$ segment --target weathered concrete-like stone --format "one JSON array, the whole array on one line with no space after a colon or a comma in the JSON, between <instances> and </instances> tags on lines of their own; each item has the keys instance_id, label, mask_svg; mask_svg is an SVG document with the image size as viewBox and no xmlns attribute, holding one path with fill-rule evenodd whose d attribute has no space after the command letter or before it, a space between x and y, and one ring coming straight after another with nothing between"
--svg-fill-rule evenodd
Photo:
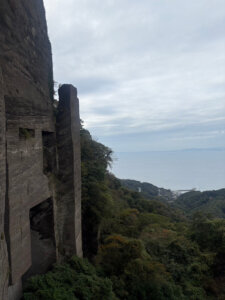
<instances>
[{"instance_id":1,"label":"weathered concrete-like stone","mask_svg":"<svg viewBox=\"0 0 225 300\"><path fill-rule=\"evenodd\" d=\"M58 157L58 176L60 184L58 186L57 205L57 213L58 241L59 257L70 256L76 254L81 257L82 255L81 210L81 172L80 149L80 128L79 105L79 101L77 97L77 90L71 85L63 85L59 90L59 102L57 116L57 135Z\"/></svg>"},{"instance_id":2,"label":"weathered concrete-like stone","mask_svg":"<svg viewBox=\"0 0 225 300\"><path fill-rule=\"evenodd\" d=\"M10 273L7 268L6 259L0 264L0 291L8 285L5 277L9 277L9 299L17 299L21 293L21 279L30 267L32 263L31 254L31 237L29 212L32 207L49 198L53 192L49 189L48 178L43 172L43 154L42 131L55 132L55 127L53 115L52 96L53 79L52 74L52 61L51 48L47 33L44 7L42 0L0 0L0 64L2 72L0 91L0 185L0 230L7 239ZM0 242L0 261L7 257L3 239ZM7 299L6 292L0 299ZM5 166L7 166L7 175L5 180ZM5 218L5 226L3 231L2 225ZM25 133L25 137L21 136L21 130ZM6 196L4 186L7 181ZM4 205L6 209L4 214ZM30 134L32 130L34 134Z\"/></svg>"},{"instance_id":3,"label":"weathered concrete-like stone","mask_svg":"<svg viewBox=\"0 0 225 300\"><path fill-rule=\"evenodd\" d=\"M8 256L4 229L5 209L6 185L6 165L5 142L5 109L3 91L3 80L2 76L1 67L0 68L0 269L0 299L4 300L7 299L8 279L9 272L8 261Z\"/></svg>"},{"instance_id":4,"label":"weathered concrete-like stone","mask_svg":"<svg viewBox=\"0 0 225 300\"><path fill-rule=\"evenodd\" d=\"M32 274L46 271L55 260L55 252L58 248L58 259L62 259L64 255L82 255L81 226L81 194L79 123L79 106L75 87L64 85L60 90L59 114L57 119L58 155L59 173L57 169L56 144L55 133L55 121L53 103L53 88L51 47L48 37L43 0L0 0L0 7L0 300L19 300L22 292L22 281ZM42 211L46 204L46 200L51 202L51 215ZM47 222L45 228L49 228L49 234L43 233L43 227L39 223ZM43 264L41 267L41 256L36 255L39 251L43 256ZM38 222L34 227L33 219L34 215ZM59 185L54 183L59 174Z\"/></svg>"}]
</instances>

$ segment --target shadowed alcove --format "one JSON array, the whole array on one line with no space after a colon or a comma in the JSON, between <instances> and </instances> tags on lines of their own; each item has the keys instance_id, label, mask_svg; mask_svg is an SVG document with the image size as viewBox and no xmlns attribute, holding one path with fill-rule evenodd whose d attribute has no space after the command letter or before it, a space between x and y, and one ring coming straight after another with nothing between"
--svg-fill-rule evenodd
<instances>
[{"instance_id":1,"label":"shadowed alcove","mask_svg":"<svg viewBox=\"0 0 225 300\"><path fill-rule=\"evenodd\" d=\"M42 274L48 271L56 260L55 242L54 231L54 223L53 206L53 202L51 198L50 198L45 201L30 209L30 219L31 241L31 250L32 264L30 268L27 272L23 277L23 281L27 280L30 277L37 274Z\"/></svg>"}]
</instances>

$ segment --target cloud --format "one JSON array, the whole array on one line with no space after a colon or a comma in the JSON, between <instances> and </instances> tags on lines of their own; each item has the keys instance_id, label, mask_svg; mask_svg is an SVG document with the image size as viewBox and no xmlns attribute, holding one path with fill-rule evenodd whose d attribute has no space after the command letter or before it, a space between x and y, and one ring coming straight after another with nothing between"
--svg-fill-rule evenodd
<instances>
[{"instance_id":1,"label":"cloud","mask_svg":"<svg viewBox=\"0 0 225 300\"><path fill-rule=\"evenodd\" d=\"M54 68L55 80L61 83L68 82L74 84L78 89L81 107L81 116L87 126L95 136L99 136L104 141L108 139L113 148L119 149L122 135L124 143L130 144L129 136L149 136L147 140L140 142L142 149L151 149L153 141L159 150L170 147L180 148L183 141L188 147L209 147L213 142L220 145L225 136L214 132L220 132L225 123L225 0L201 0L195 1L175 0L171 1L159 0L144 0L140 1L132 0L63 0L45 0L50 37L53 48ZM168 132L173 131L173 144ZM157 142L156 132L161 141Z\"/></svg>"}]
</instances>

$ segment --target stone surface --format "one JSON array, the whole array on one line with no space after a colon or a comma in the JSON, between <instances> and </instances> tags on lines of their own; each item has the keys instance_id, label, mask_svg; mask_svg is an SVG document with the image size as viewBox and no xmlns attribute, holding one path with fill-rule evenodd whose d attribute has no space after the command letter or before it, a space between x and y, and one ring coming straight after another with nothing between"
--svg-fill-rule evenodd
<instances>
[{"instance_id":1,"label":"stone surface","mask_svg":"<svg viewBox=\"0 0 225 300\"><path fill-rule=\"evenodd\" d=\"M55 234L54 229L53 203L53 202L51 198L34 207L30 211L31 238L31 247L32 265L28 272L22 277L24 282L30 277L37 274L43 274L47 272L52 265L56 260Z\"/></svg>"},{"instance_id":2,"label":"stone surface","mask_svg":"<svg viewBox=\"0 0 225 300\"><path fill-rule=\"evenodd\" d=\"M5 210L6 186L6 166L5 143L5 106L4 102L3 83L3 79L1 70L0 66L0 299L4 300L7 298L8 278L9 273L8 258L4 228Z\"/></svg>"},{"instance_id":3,"label":"stone surface","mask_svg":"<svg viewBox=\"0 0 225 300\"><path fill-rule=\"evenodd\" d=\"M22 280L20 280L15 284L10 286L8 290L8 299L11 300L16 300L21 299L22 291L23 290L22 285Z\"/></svg>"},{"instance_id":4,"label":"stone surface","mask_svg":"<svg viewBox=\"0 0 225 300\"><path fill-rule=\"evenodd\" d=\"M81 227L81 172L80 149L80 128L79 105L79 101L77 97L77 89L70 85L63 85L59 90L59 101L56 124L57 124L57 135L58 157L58 176L59 182L57 194L57 219L59 248L59 256L63 257L73 255L74 253L81 257L82 256Z\"/></svg>"},{"instance_id":5,"label":"stone surface","mask_svg":"<svg viewBox=\"0 0 225 300\"><path fill-rule=\"evenodd\" d=\"M51 47L48 39L46 22L45 17L45 13L42 0L0 0L0 63L2 70L6 94L8 105L15 115L18 106L24 114L33 115L39 113L39 115L50 115L52 108L51 102L53 85L52 72L52 68ZM35 29L35 35L33 34Z\"/></svg>"},{"instance_id":6,"label":"stone surface","mask_svg":"<svg viewBox=\"0 0 225 300\"><path fill-rule=\"evenodd\" d=\"M21 281L32 274L44 272L56 258L53 250L59 249L58 259L64 255L82 255L80 191L81 187L80 172L79 123L79 107L75 88L66 86L66 94L62 93L59 109L60 121L67 131L68 137L63 134L63 130L58 130L59 144L58 163L56 154L55 119L54 115L53 98L52 59L50 42L48 38L43 0L0 0L0 7L0 300L19 300L21 293ZM31 215L35 207L45 207L45 200L52 200L52 221L49 231L51 238L45 233L43 238L42 227L35 227ZM41 257L36 257L37 250L43 254L43 265L39 268ZM58 175L57 165L59 165L60 189L57 189ZM65 156L64 152L69 154L70 163ZM41 209L41 215L36 218L41 220L43 215ZM68 170L63 169L68 166Z\"/></svg>"},{"instance_id":7,"label":"stone surface","mask_svg":"<svg viewBox=\"0 0 225 300\"><path fill-rule=\"evenodd\" d=\"M6 118L6 154L7 176L6 215L5 235L8 242L8 248L10 268L10 285L17 285L23 275L30 267L32 263L31 256L31 238L30 233L29 210L34 206L47 199L51 196L47 176L43 174L43 158L42 131L54 132L54 124L51 94L52 82L52 64L51 49L47 34L47 29L44 9L42 1L19 0L1 0L0 7L0 24L1 28L0 39L0 63L2 70L4 86L4 94ZM24 139L20 134L21 129L26 133ZM35 136L29 135L29 130L33 130Z\"/></svg>"}]
</instances>

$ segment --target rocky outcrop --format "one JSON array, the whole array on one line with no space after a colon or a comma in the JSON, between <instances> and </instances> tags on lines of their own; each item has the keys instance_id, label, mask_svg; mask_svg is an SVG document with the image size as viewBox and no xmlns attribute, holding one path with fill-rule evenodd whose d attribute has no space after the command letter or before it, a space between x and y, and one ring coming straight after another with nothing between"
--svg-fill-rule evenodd
<instances>
[{"instance_id":1,"label":"rocky outcrop","mask_svg":"<svg viewBox=\"0 0 225 300\"><path fill-rule=\"evenodd\" d=\"M44 8L42 0L1 0L0 5L0 63L2 70L4 82L6 101L11 113L16 112L19 106L22 113L31 115L38 112L41 115L50 115L52 110L51 102L53 95L52 60L51 53L51 48L47 33L47 29Z\"/></svg>"},{"instance_id":2,"label":"rocky outcrop","mask_svg":"<svg viewBox=\"0 0 225 300\"><path fill-rule=\"evenodd\" d=\"M60 135L60 154L56 155L57 146L53 102L53 87L51 46L48 38L43 0L1 0L0 5L0 130L0 270L0 299L20 299L22 288L22 281L36 273L46 271L51 263L65 254L75 254L82 255L81 231L80 220L80 177L79 120L78 101L76 95L70 92L75 89L70 86L65 86L65 92L68 97L59 105L60 109L69 112L61 118L62 125L65 121L64 117L70 116L68 128L70 127L69 144L67 137ZM59 172L62 178L62 168L57 169L64 157L59 156L64 153L64 148L71 153L71 163L64 166L63 168L68 167L68 173L72 174L72 183L64 188L62 180L59 191L56 183ZM49 229L49 234L42 234L43 229L39 223L47 224L44 229ZM65 243L70 251L60 251ZM43 260L38 256L38 252L43 254ZM70 209L63 207L70 202ZM48 210L47 214L43 213L44 206Z\"/></svg>"},{"instance_id":3,"label":"rocky outcrop","mask_svg":"<svg viewBox=\"0 0 225 300\"><path fill-rule=\"evenodd\" d=\"M58 169L58 178L59 182L58 187L58 196L56 201L57 205L57 223L59 235L59 255L62 257L69 257L75 253L79 256L82 256L81 229L81 177L80 148L80 142L79 135L80 129L79 102L77 96L77 89L69 85L63 85L59 90L59 100L58 111L56 120L57 128Z\"/></svg>"},{"instance_id":4,"label":"rocky outcrop","mask_svg":"<svg viewBox=\"0 0 225 300\"><path fill-rule=\"evenodd\" d=\"M7 243L10 270L9 275L9 298L18 298L21 291L21 283L22 277L32 265L31 250L31 241L29 212L32 207L52 196L48 183L48 179L43 173L42 131L54 132L54 124L52 104L52 66L51 47L48 39L44 8L42 1L19 0L2 0L0 4L0 24L1 28L0 39L0 63L2 71L3 91L3 99L5 107L5 148L6 152L5 163L7 171L6 184L6 195L4 201L6 209L4 218L5 222L4 231Z\"/></svg>"}]
</instances>

